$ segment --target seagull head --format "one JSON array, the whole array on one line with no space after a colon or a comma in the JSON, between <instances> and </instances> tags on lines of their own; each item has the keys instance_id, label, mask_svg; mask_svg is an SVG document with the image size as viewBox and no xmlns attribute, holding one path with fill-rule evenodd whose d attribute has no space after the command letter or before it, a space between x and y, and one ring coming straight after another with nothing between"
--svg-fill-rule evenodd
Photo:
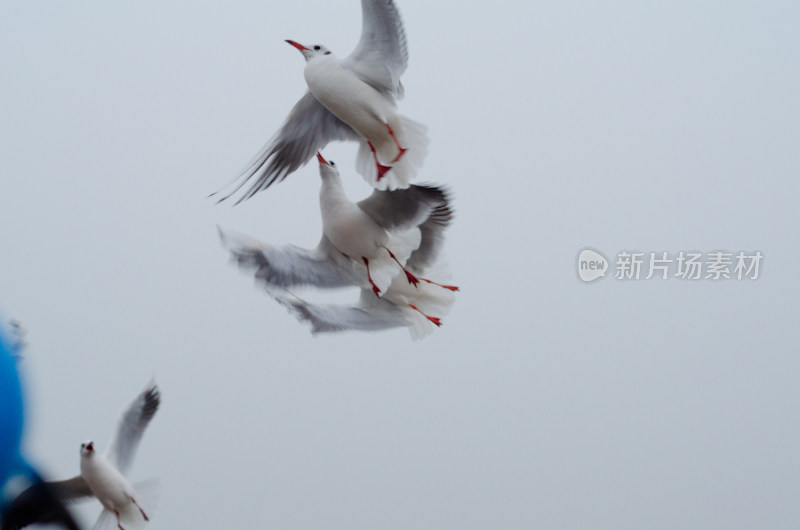
<instances>
[{"instance_id":1,"label":"seagull head","mask_svg":"<svg viewBox=\"0 0 800 530\"><path fill-rule=\"evenodd\" d=\"M339 175L338 169L336 168L335 164L332 160L328 161L322 156L320 152L317 152L317 158L319 162L320 170L320 174L322 178L331 177L338 177Z\"/></svg>"},{"instance_id":2,"label":"seagull head","mask_svg":"<svg viewBox=\"0 0 800 530\"><path fill-rule=\"evenodd\" d=\"M316 44L308 47L301 44L295 41L286 39L286 42L298 49L303 55L307 62L308 61L315 57L331 55L331 51L327 49L324 45Z\"/></svg>"},{"instance_id":3,"label":"seagull head","mask_svg":"<svg viewBox=\"0 0 800 530\"><path fill-rule=\"evenodd\" d=\"M81 444L81 456L86 456L93 455L95 451L93 441L90 440L85 442Z\"/></svg>"}]
</instances>

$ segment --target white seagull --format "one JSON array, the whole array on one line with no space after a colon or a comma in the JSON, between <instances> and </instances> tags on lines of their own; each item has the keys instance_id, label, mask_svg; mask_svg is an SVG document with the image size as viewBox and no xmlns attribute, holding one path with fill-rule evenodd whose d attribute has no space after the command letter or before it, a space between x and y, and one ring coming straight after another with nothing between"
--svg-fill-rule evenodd
<instances>
[{"instance_id":1,"label":"white seagull","mask_svg":"<svg viewBox=\"0 0 800 530\"><path fill-rule=\"evenodd\" d=\"M403 270L406 282L416 286L421 282L434 283L427 279L418 277L404 266L410 255L422 246L428 254L437 253L439 249L423 240L424 223L434 215L450 217L446 194L441 188L415 185L402 190L386 191L376 190L367 198L357 203L350 201L345 194L340 175L334 163L326 161L318 152L321 180L320 201L323 229L322 239L316 249L308 250L293 246L273 247L243 236L230 236L220 232L221 238L241 266L256 269L256 278L263 281L267 288L306 285L321 287L357 286L371 289L378 298ZM458 290L453 286L442 286L450 290Z\"/></svg>"},{"instance_id":2,"label":"white seagull","mask_svg":"<svg viewBox=\"0 0 800 530\"><path fill-rule=\"evenodd\" d=\"M434 329L431 323L437 327L442 326L442 317L446 315L456 299L452 290L438 288L443 284L423 283L413 286L400 277L396 277L381 298L376 298L369 289L362 289L356 305L347 306L332 304L313 304L297 297L290 297L274 294L276 300L290 309L300 321L309 321L312 326L312 334L353 330L373 331L398 327L408 327L412 339L417 340L425 337ZM418 274L425 272L440 280L448 275L443 269L438 273L413 265L415 254L409 260L407 267Z\"/></svg>"},{"instance_id":3,"label":"white seagull","mask_svg":"<svg viewBox=\"0 0 800 530\"><path fill-rule=\"evenodd\" d=\"M276 247L242 235L219 233L240 268L255 272L256 278L276 300L290 308L299 319L312 321L312 333L353 329L372 330L408 326L414 339L425 336L432 329L430 324L441 325L440 319L452 305L457 287L440 283L448 276L443 267L442 250L445 232L453 217L447 193L438 187L413 185L407 189L391 191L374 191L369 198L354 204L379 224L402 224L404 218L419 230L420 241L405 263L406 275L396 275L381 298L377 298L373 287L365 273L365 265L346 255L333 244L325 233L316 249L305 249L291 245ZM326 288L357 286L362 289L357 306L315 305L298 298L286 298L279 290L303 286ZM332 162L324 162L320 154L320 170L324 181L341 182ZM395 272L399 271L398 264L390 262ZM358 212L353 212L350 218L359 218ZM423 273L437 279L422 278ZM363 221L367 226L375 221ZM409 281L409 275L417 281Z\"/></svg>"},{"instance_id":4,"label":"white seagull","mask_svg":"<svg viewBox=\"0 0 800 530\"><path fill-rule=\"evenodd\" d=\"M354 51L344 59L339 59L324 45L306 46L291 40L285 41L298 49L307 61L304 74L309 90L295 105L281 128L253 159L240 176L240 182L233 191L222 197L221 201L233 195L249 181L254 180L250 188L236 203L245 200L303 166L317 152L334 140L354 140L360 143L356 169L373 186L379 189L406 188L421 166L427 153L428 138L425 126L399 115L396 110L396 100L403 97L404 91L400 78L407 68L408 56L405 34L397 8L392 0L362 0L362 31L360 40Z\"/></svg>"},{"instance_id":5,"label":"white seagull","mask_svg":"<svg viewBox=\"0 0 800 530\"><path fill-rule=\"evenodd\" d=\"M143 391L128 405L119 418L109 446L103 454L98 454L93 441L83 442L80 449L80 475L67 480L50 483L57 496L63 500L74 500L93 496L97 498L104 508L93 529L98 530L134 528L141 528L150 518L147 508L155 499L157 483L152 480L133 485L124 477L131 464L143 434L160 405L160 394L155 382L151 381Z\"/></svg>"}]
</instances>

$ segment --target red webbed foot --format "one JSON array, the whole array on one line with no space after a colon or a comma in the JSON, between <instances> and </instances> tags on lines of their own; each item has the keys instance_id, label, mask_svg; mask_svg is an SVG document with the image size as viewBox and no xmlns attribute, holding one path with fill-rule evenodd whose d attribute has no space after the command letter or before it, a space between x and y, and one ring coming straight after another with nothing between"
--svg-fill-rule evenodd
<instances>
[{"instance_id":1,"label":"red webbed foot","mask_svg":"<svg viewBox=\"0 0 800 530\"><path fill-rule=\"evenodd\" d=\"M390 162L394 163L400 160L403 155L408 151L408 148L400 148L398 155Z\"/></svg>"},{"instance_id":2,"label":"red webbed foot","mask_svg":"<svg viewBox=\"0 0 800 530\"><path fill-rule=\"evenodd\" d=\"M374 293L376 297L380 297L381 290L374 282L371 276L369 268L369 261L367 257L362 257L362 261L363 261L366 267L367 271L368 280Z\"/></svg>"},{"instance_id":3,"label":"red webbed foot","mask_svg":"<svg viewBox=\"0 0 800 530\"><path fill-rule=\"evenodd\" d=\"M438 286L448 290L456 292L460 291L460 288L458 286L441 284L424 278L422 280L430 284Z\"/></svg>"},{"instance_id":4,"label":"red webbed foot","mask_svg":"<svg viewBox=\"0 0 800 530\"><path fill-rule=\"evenodd\" d=\"M377 181L380 181L383 176L392 168L389 166L387 166L380 163L377 157L376 149L370 141L368 141L368 145L373 155L377 170Z\"/></svg>"},{"instance_id":5,"label":"red webbed foot","mask_svg":"<svg viewBox=\"0 0 800 530\"><path fill-rule=\"evenodd\" d=\"M404 268L403 270L404 270L408 282L416 287L419 283L419 279L414 275L410 272Z\"/></svg>"},{"instance_id":6,"label":"red webbed foot","mask_svg":"<svg viewBox=\"0 0 800 530\"><path fill-rule=\"evenodd\" d=\"M431 322L439 328L442 324L441 319L437 317L430 316L426 314L419 309L414 305L412 304L408 304L410 308L418 312L428 319Z\"/></svg>"}]
</instances>

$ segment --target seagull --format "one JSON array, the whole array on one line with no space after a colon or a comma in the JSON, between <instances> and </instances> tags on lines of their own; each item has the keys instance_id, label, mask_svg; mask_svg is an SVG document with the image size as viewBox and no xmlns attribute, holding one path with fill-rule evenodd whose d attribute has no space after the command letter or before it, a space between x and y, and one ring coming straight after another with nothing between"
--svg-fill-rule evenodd
<instances>
[{"instance_id":1,"label":"seagull","mask_svg":"<svg viewBox=\"0 0 800 530\"><path fill-rule=\"evenodd\" d=\"M420 281L403 266L410 255L421 243L421 233L418 226L424 219L417 216L423 212L416 208L407 208L405 204L396 202L390 206L384 204L354 203L346 196L341 177L334 162L329 162L318 152L322 185L320 191L320 205L324 235L343 254L362 261L366 268L367 279L375 295L379 298L384 288L378 286L372 275L390 282L399 271L392 261L404 272L408 281L415 285ZM378 200L384 199L387 194L378 194Z\"/></svg>"},{"instance_id":2,"label":"seagull","mask_svg":"<svg viewBox=\"0 0 800 530\"><path fill-rule=\"evenodd\" d=\"M133 485L125 478L143 434L159 407L160 401L160 391L152 380L121 414L108 447L103 454L99 454L93 441L85 441L80 448L80 474L70 479L48 483L59 498L65 502L95 496L105 508L94 526L94 530L118 529L123 530L127 527L139 528L151 519L145 508L154 499L157 482L152 480Z\"/></svg>"},{"instance_id":3,"label":"seagull","mask_svg":"<svg viewBox=\"0 0 800 530\"><path fill-rule=\"evenodd\" d=\"M417 283L409 282L406 275L396 275L381 298L376 297L372 284L365 280L364 267L338 249L324 233L316 249L303 249L294 245L272 246L240 234L226 234L220 230L220 237L242 270L255 271L255 278L277 301L286 306L301 320L309 320L313 323L312 333L346 330L375 330L404 326L409 327L413 339L421 338L431 331L431 324L439 327L442 317L454 302L453 293L459 288L423 278L422 273L442 280L448 276L444 269L442 250L445 232L453 217L447 192L440 187L413 185L404 190L386 191L375 190L370 197L356 204L363 210L380 219L405 215L414 218L420 232L420 243L405 262L405 270L417 279ZM282 292L290 287L313 286L321 288L361 287L360 299L357 306L315 305L298 298L285 297ZM321 173L329 173L327 178L338 179L333 162L320 162Z\"/></svg>"},{"instance_id":4,"label":"seagull","mask_svg":"<svg viewBox=\"0 0 800 530\"><path fill-rule=\"evenodd\" d=\"M318 153L321 180L320 201L323 229L322 239L315 249L308 250L293 246L276 247L264 244L243 236L230 236L220 231L221 238L240 265L246 268L256 268L256 278L262 281L268 289L308 285L324 288L350 286L369 287L377 298L388 288L394 278L403 270L406 281L415 286L421 282L434 283L411 272L403 265L414 251L422 247L425 254L438 253L439 247L423 239L423 230L427 230L425 223L434 216L450 218L447 193L442 189L434 186L414 185L405 189L390 191L374 190L369 197L356 203L349 200L345 194L340 174L334 162L326 160ZM442 285L447 290L458 290L456 286Z\"/></svg>"},{"instance_id":5,"label":"seagull","mask_svg":"<svg viewBox=\"0 0 800 530\"><path fill-rule=\"evenodd\" d=\"M362 0L362 33L358 44L350 55L342 60L321 43L307 46L292 40L285 41L300 51L306 61L304 75L309 90L295 105L280 129L257 154L239 176L240 183L219 201L227 200L251 180L252 185L237 202L241 202L285 177L307 163L315 153L332 141L356 141L360 144L356 169L376 189L406 188L421 166L427 153L427 127L397 113L395 102L405 94L400 78L409 64L405 32L394 0Z\"/></svg>"},{"instance_id":6,"label":"seagull","mask_svg":"<svg viewBox=\"0 0 800 530\"><path fill-rule=\"evenodd\" d=\"M356 305L346 306L331 304L313 304L299 298L274 295L277 301L288 308L301 321L309 321L312 325L312 334L353 330L373 331L398 327L408 327L413 341L423 338L432 332L434 328L442 325L442 317L446 315L455 300L454 292L436 287L441 284L423 283L418 286L413 286L400 277L396 277L382 297L377 299L369 289L361 289L360 296ZM415 266L407 267L417 270Z\"/></svg>"}]
</instances>

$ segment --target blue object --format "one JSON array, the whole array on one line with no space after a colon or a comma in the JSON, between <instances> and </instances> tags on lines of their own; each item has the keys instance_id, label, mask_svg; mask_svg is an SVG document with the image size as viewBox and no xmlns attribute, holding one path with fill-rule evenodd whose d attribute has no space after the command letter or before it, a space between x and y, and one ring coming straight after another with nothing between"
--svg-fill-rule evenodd
<instances>
[{"instance_id":1,"label":"blue object","mask_svg":"<svg viewBox=\"0 0 800 530\"><path fill-rule=\"evenodd\" d=\"M17 362L10 344L0 331L0 493L9 477L21 471L26 471L28 467L20 455L20 447L23 425L23 402L20 382L16 366Z\"/></svg>"}]
</instances>

